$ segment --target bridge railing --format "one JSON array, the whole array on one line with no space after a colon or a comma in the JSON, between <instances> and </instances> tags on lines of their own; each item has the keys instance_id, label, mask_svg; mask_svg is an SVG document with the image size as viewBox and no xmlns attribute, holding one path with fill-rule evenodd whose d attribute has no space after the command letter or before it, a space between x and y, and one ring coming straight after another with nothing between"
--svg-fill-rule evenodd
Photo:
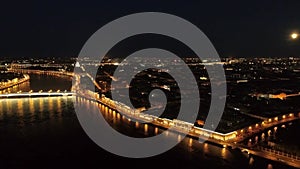
<instances>
[{"instance_id":1,"label":"bridge railing","mask_svg":"<svg viewBox=\"0 0 300 169\"><path fill-rule=\"evenodd\" d=\"M289 113L287 114L286 114L270 118L267 119L259 123L254 124L238 130L236 130L238 138L237 136L237 138L239 142L240 142L246 139L250 138L254 135L263 131L271 127L284 123L300 118L300 113Z\"/></svg>"},{"instance_id":2,"label":"bridge railing","mask_svg":"<svg viewBox=\"0 0 300 169\"><path fill-rule=\"evenodd\" d=\"M275 149L265 147L261 146L259 146L255 147L259 150L264 151L278 155L279 155L291 158L296 160L300 160L300 157L295 153L286 152Z\"/></svg>"},{"instance_id":3,"label":"bridge railing","mask_svg":"<svg viewBox=\"0 0 300 169\"><path fill-rule=\"evenodd\" d=\"M7 71L11 72L15 72L28 73L46 74L59 75L74 76L74 72L59 71L45 70L41 70L25 69L12 68Z\"/></svg>"},{"instance_id":4,"label":"bridge railing","mask_svg":"<svg viewBox=\"0 0 300 169\"><path fill-rule=\"evenodd\" d=\"M60 91L52 92L51 90L47 92L40 91L38 92L31 92L33 91L26 92L22 92L20 91L16 93L8 93L0 94L0 99L3 98L11 98L15 97L13 98L20 97L35 97L40 96L38 97L53 96L71 96L75 95L75 93L67 91Z\"/></svg>"}]
</instances>

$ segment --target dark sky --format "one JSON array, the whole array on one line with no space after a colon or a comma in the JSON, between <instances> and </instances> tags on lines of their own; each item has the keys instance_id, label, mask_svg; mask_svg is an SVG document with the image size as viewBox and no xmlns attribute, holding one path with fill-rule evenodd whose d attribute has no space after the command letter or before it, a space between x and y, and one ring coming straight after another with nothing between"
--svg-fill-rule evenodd
<instances>
[{"instance_id":1,"label":"dark sky","mask_svg":"<svg viewBox=\"0 0 300 169\"><path fill-rule=\"evenodd\" d=\"M173 14L188 20L198 26L209 38L215 46L221 57L233 56L248 57L279 56L300 56L300 40L292 41L289 37L290 33L295 31L300 33L300 0L267 0L231 1L207 0L203 1L199 0L192 1L162 0L125 0L117 1L113 0L107 1L75 1L41 0L36 2L30 1L14 1L6 3L2 1L0 7L0 57L18 57L31 56L36 57L59 56L77 56L82 46L89 37L97 30L107 23L122 16L138 12L155 11Z\"/></svg>"}]
</instances>

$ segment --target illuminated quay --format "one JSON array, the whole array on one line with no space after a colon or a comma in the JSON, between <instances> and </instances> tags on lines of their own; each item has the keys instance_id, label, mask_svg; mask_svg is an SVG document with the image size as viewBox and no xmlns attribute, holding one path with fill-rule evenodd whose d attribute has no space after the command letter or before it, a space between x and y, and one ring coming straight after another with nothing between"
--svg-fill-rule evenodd
<instances>
[{"instance_id":1,"label":"illuminated quay","mask_svg":"<svg viewBox=\"0 0 300 169\"><path fill-rule=\"evenodd\" d=\"M172 128L174 132L183 133L188 133L187 135L194 138L199 139L204 139L211 143L216 144L222 147L226 148L239 149L243 152L254 155L269 159L275 161L282 161L284 158L285 164L296 167L300 167L300 157L287 154L283 152L277 151L269 151L260 147L254 148L250 146L246 146L241 143L245 140L256 134L273 127L282 124L299 119L300 113L296 115L292 113L283 116L279 119L275 117L274 120L270 120L264 121L260 124L255 124L242 129L227 133L221 133L194 126L194 124L182 121L175 119L171 120L166 118L162 118L140 112L130 108L122 103L114 101L106 97L101 96L97 93L90 91L86 91L83 93L77 93L77 99L85 99L97 102L104 106L108 111L113 112L118 116L122 115L130 121L134 120L138 121L142 121L145 123L150 123L156 126L161 127L167 129ZM116 110L121 110L122 113L117 113Z\"/></svg>"},{"instance_id":2,"label":"illuminated quay","mask_svg":"<svg viewBox=\"0 0 300 169\"><path fill-rule=\"evenodd\" d=\"M10 80L7 82L0 82L0 90L3 90L17 85L21 84L30 80L30 76L27 74L25 74L24 73L23 78L15 78L11 80Z\"/></svg>"},{"instance_id":3,"label":"illuminated quay","mask_svg":"<svg viewBox=\"0 0 300 169\"><path fill-rule=\"evenodd\" d=\"M146 123L150 123L155 126L167 129L172 128L174 132L180 133L187 133L188 136L193 138L206 140L211 143L219 145L220 147L238 149L244 152L277 161L279 159L284 159L288 165L299 167L300 161L299 156L292 156L276 151L268 151L262 148L255 148L241 144L243 141L248 139L254 135L275 126L299 119L299 114L290 113L277 117L267 119L261 122L232 132L224 133L217 132L194 126L194 124L175 119L171 120L171 119L157 117L152 115L146 114L139 110L133 109L123 103L117 102L95 92L88 90L81 90L79 89L81 75L74 75L75 81L71 92L65 91L51 91L53 90L35 92L31 91L27 92L9 93L0 94L1 99L24 97L40 97L63 96L69 96L76 97L76 99L84 99L99 103L100 104L110 111L115 113L118 116L122 115L122 116L130 121L142 121ZM25 71L38 74L42 71L29 70ZM53 74L62 74L59 72L50 72ZM72 75L72 73L64 73L64 75ZM90 75L85 75L88 77L92 79ZM45 74L45 71L41 72Z\"/></svg>"}]
</instances>

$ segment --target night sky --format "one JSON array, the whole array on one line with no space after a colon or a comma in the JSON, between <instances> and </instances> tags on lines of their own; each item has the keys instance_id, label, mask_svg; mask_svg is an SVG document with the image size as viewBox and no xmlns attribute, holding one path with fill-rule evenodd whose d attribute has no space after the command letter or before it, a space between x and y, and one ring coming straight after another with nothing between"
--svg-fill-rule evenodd
<instances>
[{"instance_id":1,"label":"night sky","mask_svg":"<svg viewBox=\"0 0 300 169\"><path fill-rule=\"evenodd\" d=\"M1 2L0 13L0 57L44 57L55 56L64 57L77 56L81 48L87 39L97 30L107 23L122 16L138 12L163 12L173 14L188 20L199 27L208 37L212 42L219 53L221 57L236 56L240 57L289 56L300 56L300 40L291 40L289 36L292 32L296 32L300 33L300 0L280 0L218 1L216 0L204 1L197 0L193 1L161 0L127 0L117 1L113 0L107 1L70 1L42 0L38 1Z\"/></svg>"}]
</instances>

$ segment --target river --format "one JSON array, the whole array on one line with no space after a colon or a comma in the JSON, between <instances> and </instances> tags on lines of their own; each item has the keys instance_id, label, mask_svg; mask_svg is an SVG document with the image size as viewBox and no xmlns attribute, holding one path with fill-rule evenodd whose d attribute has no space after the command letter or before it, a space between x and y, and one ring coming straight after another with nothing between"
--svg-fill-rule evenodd
<instances>
[{"instance_id":1,"label":"river","mask_svg":"<svg viewBox=\"0 0 300 169\"><path fill-rule=\"evenodd\" d=\"M210 169L220 168L227 169L258 168L262 169L266 168L283 169L292 168L284 165L257 157L249 158L248 155L237 150L233 150L206 143L202 144L197 141L190 138L186 138L180 143L172 149L158 156L142 159L131 159L122 157L112 154L97 146L85 133L82 129L77 119L73 103L73 97L49 97L44 98L0 99L0 168L8 169L9 168L113 168L121 165L125 168L141 168L145 167L150 168L197 168ZM28 90L68 90L71 86L71 79L67 77L62 78L45 75L31 75L31 80L11 90L16 91L20 90L24 91ZM122 118L117 118L113 115L109 115L105 110L100 110L111 126L120 132L135 137L146 137L160 133L163 129L156 129L149 124L145 130L145 125L141 124L137 126L135 122ZM98 103L89 103L85 100L81 100L89 109L93 108L99 108ZM170 134L173 138L169 139L177 139Z\"/></svg>"}]
</instances>

